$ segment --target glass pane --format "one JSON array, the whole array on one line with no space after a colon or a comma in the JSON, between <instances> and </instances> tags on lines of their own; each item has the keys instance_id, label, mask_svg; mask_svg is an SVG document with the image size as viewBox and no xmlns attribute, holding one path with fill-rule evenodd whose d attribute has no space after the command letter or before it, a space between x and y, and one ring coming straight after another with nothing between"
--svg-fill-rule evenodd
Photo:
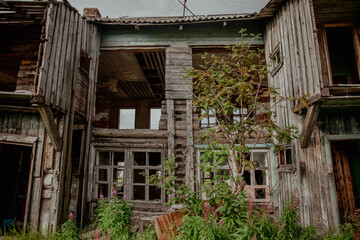
<instances>
[{"instance_id":1,"label":"glass pane","mask_svg":"<svg viewBox=\"0 0 360 240\"><path fill-rule=\"evenodd\" d=\"M266 171L264 170L255 170L255 181L256 181L255 185L265 185L267 184L266 177Z\"/></svg>"},{"instance_id":2,"label":"glass pane","mask_svg":"<svg viewBox=\"0 0 360 240\"><path fill-rule=\"evenodd\" d=\"M214 116L209 116L209 126L212 127L210 126L215 126L216 124L216 120Z\"/></svg>"},{"instance_id":3,"label":"glass pane","mask_svg":"<svg viewBox=\"0 0 360 240\"><path fill-rule=\"evenodd\" d=\"M124 175L123 175L124 173L122 169L113 169L113 182L116 183L121 183L125 182L123 181L124 179Z\"/></svg>"},{"instance_id":4,"label":"glass pane","mask_svg":"<svg viewBox=\"0 0 360 240\"><path fill-rule=\"evenodd\" d=\"M114 165L117 166L124 166L124 152L114 152Z\"/></svg>"},{"instance_id":5,"label":"glass pane","mask_svg":"<svg viewBox=\"0 0 360 240\"><path fill-rule=\"evenodd\" d=\"M150 129L159 129L159 125L161 116L161 109L150 109Z\"/></svg>"},{"instance_id":6,"label":"glass pane","mask_svg":"<svg viewBox=\"0 0 360 240\"><path fill-rule=\"evenodd\" d=\"M145 186L134 186L133 189L133 199L136 200L145 200Z\"/></svg>"},{"instance_id":7,"label":"glass pane","mask_svg":"<svg viewBox=\"0 0 360 240\"><path fill-rule=\"evenodd\" d=\"M156 186L149 186L149 200L156 201L161 201L161 188Z\"/></svg>"},{"instance_id":8,"label":"glass pane","mask_svg":"<svg viewBox=\"0 0 360 240\"><path fill-rule=\"evenodd\" d=\"M108 170L106 169L99 169L98 172L98 181L107 181L108 179Z\"/></svg>"},{"instance_id":9,"label":"glass pane","mask_svg":"<svg viewBox=\"0 0 360 240\"><path fill-rule=\"evenodd\" d=\"M122 184L115 184L114 187L118 195L118 196L123 197L124 191L124 185Z\"/></svg>"},{"instance_id":10,"label":"glass pane","mask_svg":"<svg viewBox=\"0 0 360 240\"><path fill-rule=\"evenodd\" d=\"M119 109L119 129L135 129L135 116L136 110L134 109Z\"/></svg>"},{"instance_id":11,"label":"glass pane","mask_svg":"<svg viewBox=\"0 0 360 240\"><path fill-rule=\"evenodd\" d=\"M136 183L145 183L145 178L144 173L145 175L145 170L141 169L134 169L133 171L134 175L134 179L133 182Z\"/></svg>"},{"instance_id":12,"label":"glass pane","mask_svg":"<svg viewBox=\"0 0 360 240\"><path fill-rule=\"evenodd\" d=\"M98 184L98 198L101 198L101 195L104 195L102 196L107 198L109 197L108 194L108 184Z\"/></svg>"},{"instance_id":13,"label":"glass pane","mask_svg":"<svg viewBox=\"0 0 360 240\"><path fill-rule=\"evenodd\" d=\"M161 164L161 152L150 152L149 155L149 166L160 166Z\"/></svg>"},{"instance_id":14,"label":"glass pane","mask_svg":"<svg viewBox=\"0 0 360 240\"><path fill-rule=\"evenodd\" d=\"M146 152L136 152L132 153L134 154L134 166L145 166L146 164Z\"/></svg>"},{"instance_id":15,"label":"glass pane","mask_svg":"<svg viewBox=\"0 0 360 240\"><path fill-rule=\"evenodd\" d=\"M110 165L110 152L99 152L99 165Z\"/></svg>"},{"instance_id":16,"label":"glass pane","mask_svg":"<svg viewBox=\"0 0 360 240\"><path fill-rule=\"evenodd\" d=\"M247 185L251 185L251 179L250 172L249 171L245 171L243 177Z\"/></svg>"},{"instance_id":17,"label":"glass pane","mask_svg":"<svg viewBox=\"0 0 360 240\"><path fill-rule=\"evenodd\" d=\"M255 191L255 199L266 199L266 189L264 188L258 188L254 189Z\"/></svg>"},{"instance_id":18,"label":"glass pane","mask_svg":"<svg viewBox=\"0 0 360 240\"><path fill-rule=\"evenodd\" d=\"M252 153L253 155L253 162L254 160L257 164L255 165L258 167L265 167L267 166L266 161L266 157L267 153L265 152L254 152Z\"/></svg>"}]
</instances>

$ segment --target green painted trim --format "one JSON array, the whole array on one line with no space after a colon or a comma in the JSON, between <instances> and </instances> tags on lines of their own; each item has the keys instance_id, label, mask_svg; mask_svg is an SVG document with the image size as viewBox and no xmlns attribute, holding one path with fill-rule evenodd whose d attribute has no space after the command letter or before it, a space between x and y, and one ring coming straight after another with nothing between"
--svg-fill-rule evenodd
<instances>
[{"instance_id":1,"label":"green painted trim","mask_svg":"<svg viewBox=\"0 0 360 240\"><path fill-rule=\"evenodd\" d=\"M331 149L331 141L350 140L360 139L360 134L342 134L338 135L325 135L324 138L325 144L326 160L328 169L329 177L330 196L331 200L331 206L334 218L333 220L334 226L332 226L336 229L338 229L340 225L340 218L338 206L337 204L336 189L335 181L333 173L334 173L333 168Z\"/></svg>"}]
</instances>

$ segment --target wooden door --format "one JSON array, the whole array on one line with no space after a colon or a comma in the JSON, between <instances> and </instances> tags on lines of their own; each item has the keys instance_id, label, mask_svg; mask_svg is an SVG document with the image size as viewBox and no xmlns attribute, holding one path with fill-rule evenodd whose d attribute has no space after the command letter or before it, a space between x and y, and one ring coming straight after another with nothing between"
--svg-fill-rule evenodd
<instances>
[{"instance_id":1,"label":"wooden door","mask_svg":"<svg viewBox=\"0 0 360 240\"><path fill-rule=\"evenodd\" d=\"M343 222L345 221L344 216L348 213L354 212L359 207L360 203L359 189L360 185L360 165L359 142L357 141L348 141L344 142L334 142L331 144L332 150L332 155L335 178L336 187L337 195L337 199L341 221Z\"/></svg>"}]
</instances>

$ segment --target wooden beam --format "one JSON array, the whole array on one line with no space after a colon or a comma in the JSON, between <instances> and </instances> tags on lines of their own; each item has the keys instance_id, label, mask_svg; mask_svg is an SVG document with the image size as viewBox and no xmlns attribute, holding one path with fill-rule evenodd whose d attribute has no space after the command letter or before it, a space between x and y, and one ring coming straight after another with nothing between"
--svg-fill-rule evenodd
<instances>
[{"instance_id":1,"label":"wooden beam","mask_svg":"<svg viewBox=\"0 0 360 240\"><path fill-rule=\"evenodd\" d=\"M166 130L162 130L142 129L94 129L93 131L93 135L97 137L109 137L128 138L167 138L167 132Z\"/></svg>"},{"instance_id":2,"label":"wooden beam","mask_svg":"<svg viewBox=\"0 0 360 240\"><path fill-rule=\"evenodd\" d=\"M62 145L62 141L59 132L59 130L55 122L55 120L52 112L50 108L50 107L44 105L40 105L38 106L41 117L41 118L48 133L55 150L56 151L58 152L61 151Z\"/></svg>"},{"instance_id":3,"label":"wooden beam","mask_svg":"<svg viewBox=\"0 0 360 240\"><path fill-rule=\"evenodd\" d=\"M309 144L310 140L310 138L314 129L318 116L320 110L321 102L317 102L312 105L309 108L306 115L303 127L301 134L304 138L301 141L301 148L307 148Z\"/></svg>"}]
</instances>

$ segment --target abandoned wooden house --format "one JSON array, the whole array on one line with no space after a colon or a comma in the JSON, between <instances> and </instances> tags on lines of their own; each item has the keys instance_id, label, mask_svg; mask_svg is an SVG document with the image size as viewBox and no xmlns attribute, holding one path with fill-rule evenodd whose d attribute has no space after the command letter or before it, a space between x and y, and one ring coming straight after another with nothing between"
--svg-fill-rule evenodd
<instances>
[{"instance_id":1,"label":"abandoned wooden house","mask_svg":"<svg viewBox=\"0 0 360 240\"><path fill-rule=\"evenodd\" d=\"M84 9L84 18L67 2L45 1L0 1L0 30L5 34L0 41L0 172L0 188L6 195L1 199L0 220L15 220L16 224L53 229L65 220L71 211L82 224L93 217L100 194L110 198L114 188L121 195L126 195L135 207L135 214L146 220L169 210L162 205L168 200L164 190L146 182L146 176L164 173L163 164L166 156L175 156L177 165L176 174L178 180L196 188L204 176L196 166L203 146L193 141L202 130L214 125L212 118L198 120L198 112L192 106L191 79L182 78L189 67L202 65L201 53L208 52L221 56L228 53L223 47L235 43L242 28L253 34L262 33L263 37L252 43L257 47L264 48L270 68L267 84L279 87L282 96L289 97L309 94L309 109L285 103L276 107L278 122L283 126L296 125L305 137L295 141L276 157L270 143L254 145L251 159L259 163L260 168L249 172L246 189L250 201L267 207L275 212L282 209L283 204L294 191L301 200L301 222L306 225L312 224L323 230L339 225L346 210L353 210L360 207L360 173L359 144L360 134L359 95L360 49L359 37L360 3L355 0L339 1L331 0L272 0L258 13L246 14L178 17L102 18L96 9Z\"/></svg>"}]
</instances>

